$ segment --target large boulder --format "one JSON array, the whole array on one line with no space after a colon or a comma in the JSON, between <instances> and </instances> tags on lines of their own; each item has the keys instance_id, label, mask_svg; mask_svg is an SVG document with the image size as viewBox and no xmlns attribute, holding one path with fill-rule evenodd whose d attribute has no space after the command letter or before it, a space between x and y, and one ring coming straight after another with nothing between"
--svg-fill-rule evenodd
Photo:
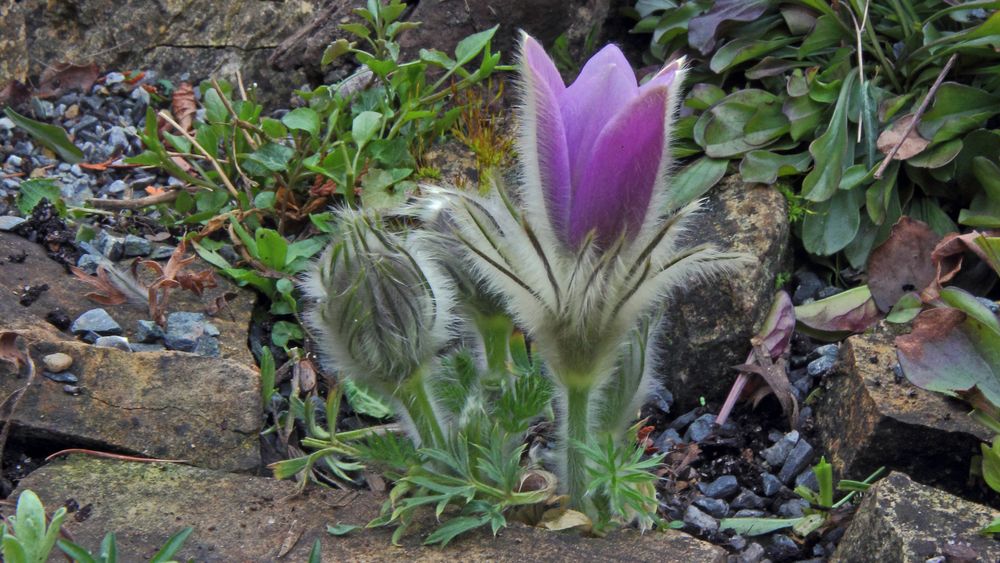
<instances>
[{"instance_id":1,"label":"large boulder","mask_svg":"<svg viewBox=\"0 0 1000 563\"><path fill-rule=\"evenodd\" d=\"M691 226L690 244L712 243L721 250L747 253L754 261L734 272L706 281L692 280L692 285L673 294L664 309L664 330L660 348L661 382L673 393L678 408L684 410L697 406L702 397L708 401L720 401L737 376L732 366L744 363L751 348L750 339L760 327L772 304L777 276L788 269L789 253L789 226L784 198L777 190L764 185L744 183L735 175L717 186L708 197L704 210Z\"/></svg>"},{"instance_id":2,"label":"large boulder","mask_svg":"<svg viewBox=\"0 0 1000 563\"><path fill-rule=\"evenodd\" d=\"M5 2L0 5L0 16L4 29L0 37L0 85L11 80L25 81L37 76L48 66L63 62L80 63L94 62L101 68L124 71L153 68L171 79L188 72L193 79L214 76L232 78L239 69L247 84L258 83L261 96L275 100L286 99L291 90L305 82L304 74L285 71L276 74L267 63L268 57L282 40L299 30L323 9L325 0L286 0L281 2L243 0L221 3L208 0L26 0L19 2ZM349 5L347 0L330 3Z\"/></svg>"},{"instance_id":3,"label":"large boulder","mask_svg":"<svg viewBox=\"0 0 1000 563\"><path fill-rule=\"evenodd\" d=\"M817 406L816 427L823 448L837 475L847 479L862 479L879 467L905 472L917 481L942 487L958 494L969 494L968 480L971 458L979 454L979 444L991 437L987 429L968 416L968 407L959 401L915 387L898 373L894 335L889 325L880 324L867 333L848 338L841 347L838 361L832 373L827 377Z\"/></svg>"},{"instance_id":4,"label":"large boulder","mask_svg":"<svg viewBox=\"0 0 1000 563\"><path fill-rule=\"evenodd\" d=\"M260 477L230 474L177 465L132 463L72 456L67 460L48 465L23 479L16 494L28 488L36 492L50 510L72 499L74 507L89 507L86 518L70 515L63 526L78 543L95 550L106 532L115 531L121 558L130 561L147 560L171 533L190 525L194 531L176 558L204 562L241 561L306 561L316 539L322 542L322 561L437 561L645 561L663 563L694 561L720 563L726 560L725 550L676 531L640 534L631 529L602 538L585 538L573 533L549 532L514 523L494 537L486 528L458 538L444 549L420 546L434 517L428 510L426 522L416 522L415 530L404 538L400 547L391 546L389 528L362 529L337 537L326 532L328 524L364 525L377 515L383 499L373 493L309 487L304 494L296 495L297 483Z\"/></svg>"},{"instance_id":5,"label":"large boulder","mask_svg":"<svg viewBox=\"0 0 1000 563\"><path fill-rule=\"evenodd\" d=\"M184 459L197 466L234 471L256 471L260 464L259 439L262 417L259 376L253 369L235 362L178 352L129 352L77 342L42 341L27 343L35 370L34 377L29 380L26 368L19 371L0 363L0 396L9 397L21 392L19 398L4 405L2 416L14 426L12 437L40 448L55 449L82 447L162 459ZM45 357L57 353L66 354L72 360L68 370L57 374L44 373Z\"/></svg>"},{"instance_id":6,"label":"large boulder","mask_svg":"<svg viewBox=\"0 0 1000 563\"><path fill-rule=\"evenodd\" d=\"M893 472L873 486L859 507L830 561L834 563L850 563L862 561L877 561L883 563L913 563L929 561L969 562L976 561L1000 561L1000 544L994 539L980 535L978 531L1000 516L1000 512L959 498L939 490L916 483L903 473Z\"/></svg>"}]
</instances>

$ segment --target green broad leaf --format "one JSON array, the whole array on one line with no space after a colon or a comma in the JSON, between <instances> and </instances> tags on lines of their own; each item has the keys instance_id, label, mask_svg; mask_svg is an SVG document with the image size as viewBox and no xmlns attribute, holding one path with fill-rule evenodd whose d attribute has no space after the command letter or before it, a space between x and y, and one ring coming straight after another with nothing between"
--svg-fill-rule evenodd
<instances>
[{"instance_id":1,"label":"green broad leaf","mask_svg":"<svg viewBox=\"0 0 1000 563\"><path fill-rule=\"evenodd\" d=\"M228 123L229 113L225 105L219 92L216 88L212 87L205 90L202 103L206 111L205 116L206 120L211 124L223 124Z\"/></svg>"},{"instance_id":2,"label":"green broad leaf","mask_svg":"<svg viewBox=\"0 0 1000 563\"><path fill-rule=\"evenodd\" d=\"M3 109L6 116L19 127L23 129L33 138L56 153L62 160L71 164L75 164L84 161L83 152L71 142L65 130L61 127L40 122L21 115L9 107Z\"/></svg>"},{"instance_id":3,"label":"green broad leaf","mask_svg":"<svg viewBox=\"0 0 1000 563\"><path fill-rule=\"evenodd\" d=\"M341 38L332 43L325 49L321 58L321 66L324 67L328 66L342 56L350 52L352 45L348 40ZM367 34L367 28L358 24L353 24L361 28Z\"/></svg>"},{"instance_id":4,"label":"green broad leaf","mask_svg":"<svg viewBox=\"0 0 1000 563\"><path fill-rule=\"evenodd\" d=\"M824 202L830 199L837 192L844 170L851 165L851 146L849 138L847 108L849 95L856 75L852 72L844 81L829 125L825 132L809 144L809 150L815 162L813 169L803 180L802 196L811 201ZM826 254L831 254L842 248L854 237L852 232L847 240L839 240L832 245L818 245L828 247L842 243L838 248ZM853 232L857 230L856 222L853 227Z\"/></svg>"},{"instance_id":5,"label":"green broad leaf","mask_svg":"<svg viewBox=\"0 0 1000 563\"><path fill-rule=\"evenodd\" d=\"M392 408L367 389L353 381L352 379L344 378L341 383L347 401L356 412L378 419L390 418L393 414Z\"/></svg>"},{"instance_id":6,"label":"green broad leaf","mask_svg":"<svg viewBox=\"0 0 1000 563\"><path fill-rule=\"evenodd\" d=\"M286 262L288 250L288 244L284 237L276 231L266 228L258 228L255 232L256 251L254 253L255 257L261 261L264 265L276 271L283 271Z\"/></svg>"},{"instance_id":7,"label":"green broad leaf","mask_svg":"<svg viewBox=\"0 0 1000 563\"><path fill-rule=\"evenodd\" d=\"M257 194L254 198L254 207L260 209L272 209L276 198L275 192L271 191L265 191Z\"/></svg>"},{"instance_id":8,"label":"green broad leaf","mask_svg":"<svg viewBox=\"0 0 1000 563\"><path fill-rule=\"evenodd\" d=\"M815 302L794 307L798 329L804 333L825 341L838 340L850 334L862 332L882 317L867 285L863 285Z\"/></svg>"},{"instance_id":9,"label":"green broad leaf","mask_svg":"<svg viewBox=\"0 0 1000 563\"><path fill-rule=\"evenodd\" d=\"M825 522L825 517L821 514L810 514L803 517L799 522L792 526L794 533L801 537L805 537L820 528Z\"/></svg>"},{"instance_id":10,"label":"green broad leaf","mask_svg":"<svg viewBox=\"0 0 1000 563\"><path fill-rule=\"evenodd\" d=\"M283 460L270 464L268 467L272 470L272 474L275 479L281 480L290 478L298 474L307 468L311 464L311 460L310 456L304 456L300 457Z\"/></svg>"},{"instance_id":11,"label":"green broad leaf","mask_svg":"<svg viewBox=\"0 0 1000 563\"><path fill-rule=\"evenodd\" d=\"M778 530L790 528L799 523L804 517L785 519L767 518L725 518L720 521L720 531L731 530L740 535L752 536L756 536L768 534Z\"/></svg>"},{"instance_id":12,"label":"green broad leaf","mask_svg":"<svg viewBox=\"0 0 1000 563\"><path fill-rule=\"evenodd\" d=\"M717 74L721 74L746 61L757 59L795 41L792 36L768 40L749 38L737 38L727 43L718 49L710 60L710 69Z\"/></svg>"},{"instance_id":13,"label":"green broad leaf","mask_svg":"<svg viewBox=\"0 0 1000 563\"><path fill-rule=\"evenodd\" d=\"M864 194L860 189L848 190L836 190L830 199L813 205L810 213L803 218L802 229L802 241L807 251L818 256L830 256L844 249L855 237L860 227L860 208L864 200Z\"/></svg>"},{"instance_id":14,"label":"green broad leaf","mask_svg":"<svg viewBox=\"0 0 1000 563\"><path fill-rule=\"evenodd\" d=\"M458 66L461 66L469 62L477 56L490 42L499 27L499 24L489 29L471 35L461 40L455 48L455 58Z\"/></svg>"},{"instance_id":15,"label":"green broad leaf","mask_svg":"<svg viewBox=\"0 0 1000 563\"><path fill-rule=\"evenodd\" d=\"M354 118L352 125L352 137L354 141L358 146L362 146L372 139L378 131L381 126L383 116L381 113L373 111L364 111Z\"/></svg>"},{"instance_id":16,"label":"green broad leaf","mask_svg":"<svg viewBox=\"0 0 1000 563\"><path fill-rule=\"evenodd\" d=\"M456 62L444 52L434 49L420 49L419 53L419 57L421 61L449 70L450 70L456 66Z\"/></svg>"},{"instance_id":17,"label":"green broad leaf","mask_svg":"<svg viewBox=\"0 0 1000 563\"><path fill-rule=\"evenodd\" d=\"M412 174L412 169L393 169L389 170L371 169L362 180L362 191L361 196L366 208L371 209L389 209L398 207L405 203L410 194L414 193L417 188L415 183L403 180Z\"/></svg>"},{"instance_id":18,"label":"green broad leaf","mask_svg":"<svg viewBox=\"0 0 1000 563\"><path fill-rule=\"evenodd\" d=\"M729 159L717 159L706 157L702 157L685 166L674 176L671 182L671 190L669 198L669 206L676 209L685 205L701 197L719 182L725 174L729 163Z\"/></svg>"},{"instance_id":19,"label":"green broad leaf","mask_svg":"<svg viewBox=\"0 0 1000 563\"><path fill-rule=\"evenodd\" d=\"M1000 518L994 520L988 525L978 532L985 535L994 534L1000 533Z\"/></svg>"},{"instance_id":20,"label":"green broad leaf","mask_svg":"<svg viewBox=\"0 0 1000 563\"><path fill-rule=\"evenodd\" d=\"M56 543L57 547L73 560L76 563L104 563L114 561L110 559L100 561L94 558L91 553L81 546L72 542L67 540L59 539Z\"/></svg>"},{"instance_id":21,"label":"green broad leaf","mask_svg":"<svg viewBox=\"0 0 1000 563\"><path fill-rule=\"evenodd\" d=\"M65 214L65 206L62 200L61 195L60 187L54 180L47 178L34 178L23 181L19 186L16 201L16 206L22 215L30 215L36 206L43 200L47 200L56 206L62 216Z\"/></svg>"},{"instance_id":22,"label":"green broad leaf","mask_svg":"<svg viewBox=\"0 0 1000 563\"><path fill-rule=\"evenodd\" d=\"M982 466L983 478L994 491L1000 492L1000 437L995 437L991 448L985 444L981 444L981 450L983 459Z\"/></svg>"},{"instance_id":23,"label":"green broad leaf","mask_svg":"<svg viewBox=\"0 0 1000 563\"><path fill-rule=\"evenodd\" d=\"M723 89L713 84L705 83L700 83L693 86L684 102L684 105L696 110L703 110L707 109L727 96Z\"/></svg>"},{"instance_id":24,"label":"green broad leaf","mask_svg":"<svg viewBox=\"0 0 1000 563\"><path fill-rule=\"evenodd\" d=\"M261 346L260 367L262 403L266 409L271 402L272 397L276 391L275 386L275 379L276 369L274 357L268 346Z\"/></svg>"},{"instance_id":25,"label":"green broad leaf","mask_svg":"<svg viewBox=\"0 0 1000 563\"><path fill-rule=\"evenodd\" d=\"M173 561L175 555L181 548L194 529L193 527L187 527L170 537L161 549L150 559L150 563L165 563Z\"/></svg>"},{"instance_id":26,"label":"green broad leaf","mask_svg":"<svg viewBox=\"0 0 1000 563\"><path fill-rule=\"evenodd\" d=\"M427 538L424 542L425 545L439 544L444 547L457 536L463 533L474 529L489 523L490 518L487 514L486 516L459 516L448 521L443 525L435 529Z\"/></svg>"},{"instance_id":27,"label":"green broad leaf","mask_svg":"<svg viewBox=\"0 0 1000 563\"><path fill-rule=\"evenodd\" d=\"M782 112L779 98L763 90L748 89L738 91L728 96L703 113L694 126L694 140L705 149L706 156L717 158L737 156L754 149L762 148L776 140L789 130L789 122Z\"/></svg>"},{"instance_id":28,"label":"green broad leaf","mask_svg":"<svg viewBox=\"0 0 1000 563\"><path fill-rule=\"evenodd\" d=\"M284 139L288 132L287 128L281 121L267 117L261 120L260 127L268 138L274 140Z\"/></svg>"},{"instance_id":29,"label":"green broad leaf","mask_svg":"<svg viewBox=\"0 0 1000 563\"><path fill-rule=\"evenodd\" d=\"M739 166L739 172L744 181L768 184L774 184L779 177L800 174L807 170L812 161L812 157L808 152L786 155L782 155L763 150L755 150L745 154Z\"/></svg>"},{"instance_id":30,"label":"green broad leaf","mask_svg":"<svg viewBox=\"0 0 1000 563\"><path fill-rule=\"evenodd\" d=\"M320 121L319 115L313 109L306 107L299 107L282 116L281 122L291 130L301 130L307 132L314 137L319 135Z\"/></svg>"},{"instance_id":31,"label":"green broad leaf","mask_svg":"<svg viewBox=\"0 0 1000 563\"><path fill-rule=\"evenodd\" d=\"M914 167L932 169L940 168L952 162L961 152L964 146L963 139L957 138L941 143L936 143L931 145L922 152L906 160L907 164Z\"/></svg>"},{"instance_id":32,"label":"green broad leaf","mask_svg":"<svg viewBox=\"0 0 1000 563\"><path fill-rule=\"evenodd\" d=\"M986 157L977 156L972 159L973 174L983 188L973 199L968 210L963 208L960 212L958 222L964 225L988 229L1000 228L1000 168Z\"/></svg>"},{"instance_id":33,"label":"green broad leaf","mask_svg":"<svg viewBox=\"0 0 1000 563\"><path fill-rule=\"evenodd\" d=\"M287 350L289 341L302 341L304 337L303 329L298 324L287 321L279 321L274 324L272 330L271 339L274 344Z\"/></svg>"},{"instance_id":34,"label":"green broad leaf","mask_svg":"<svg viewBox=\"0 0 1000 563\"><path fill-rule=\"evenodd\" d=\"M1000 97L981 89L953 82L945 82L935 94L933 105L923 116L917 127L921 136L936 143L952 139L966 132L982 127L989 118L1000 113Z\"/></svg>"},{"instance_id":35,"label":"green broad leaf","mask_svg":"<svg viewBox=\"0 0 1000 563\"><path fill-rule=\"evenodd\" d=\"M291 148L274 142L270 142L254 152L247 155L247 159L258 164L271 172L282 172L287 170L288 164L295 151Z\"/></svg>"},{"instance_id":36,"label":"green broad leaf","mask_svg":"<svg viewBox=\"0 0 1000 563\"><path fill-rule=\"evenodd\" d=\"M172 134L163 130L162 135L177 151L190 154L192 146L191 142L186 138L182 136Z\"/></svg>"},{"instance_id":37,"label":"green broad leaf","mask_svg":"<svg viewBox=\"0 0 1000 563\"><path fill-rule=\"evenodd\" d=\"M19 540L14 536L5 534L2 539L2 551L5 562L14 563L36 563L37 559L32 556L29 560L29 556Z\"/></svg>"},{"instance_id":38,"label":"green broad leaf","mask_svg":"<svg viewBox=\"0 0 1000 563\"><path fill-rule=\"evenodd\" d=\"M313 545L308 559L308 563L322 563L322 544L321 540L317 538Z\"/></svg>"},{"instance_id":39,"label":"green broad leaf","mask_svg":"<svg viewBox=\"0 0 1000 563\"><path fill-rule=\"evenodd\" d=\"M923 304L918 295L911 292L903 295L891 309L886 318L886 322L897 324L904 324L909 322L915 318L922 310Z\"/></svg>"},{"instance_id":40,"label":"green broad leaf","mask_svg":"<svg viewBox=\"0 0 1000 563\"><path fill-rule=\"evenodd\" d=\"M792 139L796 141L813 134L822 121L827 106L813 100L806 95L788 98L782 106L782 111L789 120L789 133Z\"/></svg>"},{"instance_id":41,"label":"green broad leaf","mask_svg":"<svg viewBox=\"0 0 1000 563\"><path fill-rule=\"evenodd\" d=\"M295 273L302 270L308 264L308 260L326 248L329 242L328 238L323 236L315 236L294 242L288 245L286 261L286 270L291 273Z\"/></svg>"},{"instance_id":42,"label":"green broad leaf","mask_svg":"<svg viewBox=\"0 0 1000 563\"><path fill-rule=\"evenodd\" d=\"M847 34L837 21L837 16L829 14L819 16L816 21L812 31L802 42L798 50L798 56L801 60L821 51L835 48L845 39L852 40L853 38Z\"/></svg>"},{"instance_id":43,"label":"green broad leaf","mask_svg":"<svg viewBox=\"0 0 1000 563\"><path fill-rule=\"evenodd\" d=\"M409 151L409 149L406 139L402 137L397 137L391 140L381 139L373 140L368 146L368 154L380 164L387 168L413 168L413 158Z\"/></svg>"},{"instance_id":44,"label":"green broad leaf","mask_svg":"<svg viewBox=\"0 0 1000 563\"><path fill-rule=\"evenodd\" d=\"M363 528L364 527L360 525L348 524L343 524L339 523L335 525L327 525L327 532L332 535L337 536L343 536L355 530Z\"/></svg>"}]
</instances>

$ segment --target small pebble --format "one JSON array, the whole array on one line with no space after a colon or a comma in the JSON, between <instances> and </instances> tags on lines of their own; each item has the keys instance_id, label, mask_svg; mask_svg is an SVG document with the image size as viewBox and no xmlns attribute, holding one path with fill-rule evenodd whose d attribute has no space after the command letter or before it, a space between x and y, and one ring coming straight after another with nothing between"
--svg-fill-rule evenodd
<instances>
[{"instance_id":1,"label":"small pebble","mask_svg":"<svg viewBox=\"0 0 1000 563\"><path fill-rule=\"evenodd\" d=\"M789 560L795 558L799 555L800 549L799 545L786 535L782 534L774 534L771 538L771 547L767 550L772 559L780 561Z\"/></svg>"},{"instance_id":2,"label":"small pebble","mask_svg":"<svg viewBox=\"0 0 1000 563\"><path fill-rule=\"evenodd\" d=\"M765 500L748 489L743 489L731 503L731 506L736 509L762 509L766 504Z\"/></svg>"},{"instance_id":3,"label":"small pebble","mask_svg":"<svg viewBox=\"0 0 1000 563\"><path fill-rule=\"evenodd\" d=\"M124 239L124 243L123 252L125 257L147 256L152 250L152 243L145 238L129 234Z\"/></svg>"},{"instance_id":4,"label":"small pebble","mask_svg":"<svg viewBox=\"0 0 1000 563\"><path fill-rule=\"evenodd\" d=\"M748 542L742 535L736 535L729 539L728 545L734 550L738 551L742 550L746 547Z\"/></svg>"},{"instance_id":5,"label":"small pebble","mask_svg":"<svg viewBox=\"0 0 1000 563\"><path fill-rule=\"evenodd\" d=\"M79 386L67 384L63 386L63 391L70 395L77 396L82 392Z\"/></svg>"},{"instance_id":6,"label":"small pebble","mask_svg":"<svg viewBox=\"0 0 1000 563\"><path fill-rule=\"evenodd\" d=\"M191 352L195 350L199 340L205 333L205 315L201 313L181 312L176 312L168 314L164 340L167 349Z\"/></svg>"},{"instance_id":7,"label":"small pebble","mask_svg":"<svg viewBox=\"0 0 1000 563\"><path fill-rule=\"evenodd\" d=\"M701 497L694 501L695 505L707 513L716 518L724 518L728 512L729 507L725 501L707 497Z\"/></svg>"},{"instance_id":8,"label":"small pebble","mask_svg":"<svg viewBox=\"0 0 1000 563\"><path fill-rule=\"evenodd\" d=\"M139 320L137 323L137 328L134 334L134 339L140 343L152 343L162 339L164 336L164 332L160 326L151 320Z\"/></svg>"},{"instance_id":9,"label":"small pebble","mask_svg":"<svg viewBox=\"0 0 1000 563\"><path fill-rule=\"evenodd\" d=\"M77 267L78 267L89 274L94 275L97 273L98 268L103 262L101 257L91 254L82 254L77 261Z\"/></svg>"},{"instance_id":10,"label":"small pebble","mask_svg":"<svg viewBox=\"0 0 1000 563\"><path fill-rule=\"evenodd\" d=\"M130 343L131 352L156 352L165 351L166 349L164 345L157 343L134 343L136 342Z\"/></svg>"},{"instance_id":11,"label":"small pebble","mask_svg":"<svg viewBox=\"0 0 1000 563\"><path fill-rule=\"evenodd\" d=\"M818 358L810 362L807 366L807 374L814 377L827 373L836 364L836 357L823 355Z\"/></svg>"},{"instance_id":12,"label":"small pebble","mask_svg":"<svg viewBox=\"0 0 1000 563\"><path fill-rule=\"evenodd\" d=\"M59 352L45 355L42 360L46 370L53 373L59 373L65 371L70 368L73 363L73 358L67 354Z\"/></svg>"},{"instance_id":13,"label":"small pebble","mask_svg":"<svg viewBox=\"0 0 1000 563\"><path fill-rule=\"evenodd\" d=\"M815 491L819 492L819 485L818 480L812 468L808 468L797 476L795 480L795 487L803 486Z\"/></svg>"},{"instance_id":14,"label":"small pebble","mask_svg":"<svg viewBox=\"0 0 1000 563\"><path fill-rule=\"evenodd\" d=\"M770 473L762 473L763 492L766 497L769 497L773 496L782 490L783 485L777 477Z\"/></svg>"},{"instance_id":15,"label":"small pebble","mask_svg":"<svg viewBox=\"0 0 1000 563\"><path fill-rule=\"evenodd\" d=\"M735 518L755 518L764 517L769 514L763 510L755 509L741 509L732 516Z\"/></svg>"},{"instance_id":16,"label":"small pebble","mask_svg":"<svg viewBox=\"0 0 1000 563\"><path fill-rule=\"evenodd\" d=\"M685 442L676 429L668 428L656 438L654 445L660 452L668 452L677 444Z\"/></svg>"},{"instance_id":17,"label":"small pebble","mask_svg":"<svg viewBox=\"0 0 1000 563\"><path fill-rule=\"evenodd\" d=\"M716 416L712 414L704 414L693 421L688 428L685 434L685 438L690 441L696 442L700 442L712 435L714 428L714 423Z\"/></svg>"},{"instance_id":18,"label":"small pebble","mask_svg":"<svg viewBox=\"0 0 1000 563\"><path fill-rule=\"evenodd\" d=\"M698 414L698 409L694 409L679 416L670 423L669 427L679 430L687 426L697 418Z\"/></svg>"},{"instance_id":19,"label":"small pebble","mask_svg":"<svg viewBox=\"0 0 1000 563\"><path fill-rule=\"evenodd\" d=\"M772 446L761 451L762 456L773 469L782 466L791 451L800 438L798 431L793 430L785 435Z\"/></svg>"},{"instance_id":20,"label":"small pebble","mask_svg":"<svg viewBox=\"0 0 1000 563\"><path fill-rule=\"evenodd\" d=\"M809 503L803 499L795 498L797 499L792 499L780 505L777 512L779 516L787 518L794 518L801 517L805 509L809 508Z\"/></svg>"},{"instance_id":21,"label":"small pebble","mask_svg":"<svg viewBox=\"0 0 1000 563\"><path fill-rule=\"evenodd\" d=\"M709 483L699 483L698 488L703 494L709 497L721 499L735 495L741 490L736 477L732 475L724 475Z\"/></svg>"},{"instance_id":22,"label":"small pebble","mask_svg":"<svg viewBox=\"0 0 1000 563\"><path fill-rule=\"evenodd\" d=\"M77 376L71 372L65 371L58 373L54 373L47 371L43 371L43 375L48 379L57 383L72 384L76 384L79 380Z\"/></svg>"},{"instance_id":23,"label":"small pebble","mask_svg":"<svg viewBox=\"0 0 1000 563\"><path fill-rule=\"evenodd\" d=\"M203 336L199 338L192 352L203 356L218 357L221 355L221 351L218 339L210 336Z\"/></svg>"},{"instance_id":24,"label":"small pebble","mask_svg":"<svg viewBox=\"0 0 1000 563\"><path fill-rule=\"evenodd\" d=\"M843 292L843 289L831 286L828 286L818 291L816 295L816 299L820 300L828 298Z\"/></svg>"},{"instance_id":25,"label":"small pebble","mask_svg":"<svg viewBox=\"0 0 1000 563\"><path fill-rule=\"evenodd\" d=\"M84 334L92 332L99 336L112 335L120 335L122 332L121 326L102 308L95 308L84 313L75 320L71 326L71 331L75 334Z\"/></svg>"},{"instance_id":26,"label":"small pebble","mask_svg":"<svg viewBox=\"0 0 1000 563\"><path fill-rule=\"evenodd\" d=\"M800 439L788 455L778 476L779 480L787 484L792 482L794 478L808 466L812 459L814 448L804 439Z\"/></svg>"},{"instance_id":27,"label":"small pebble","mask_svg":"<svg viewBox=\"0 0 1000 563\"><path fill-rule=\"evenodd\" d=\"M760 563L766 555L766 552L763 546L758 543L751 543L743 552L738 555L736 559L737 563Z\"/></svg>"},{"instance_id":28,"label":"small pebble","mask_svg":"<svg viewBox=\"0 0 1000 563\"><path fill-rule=\"evenodd\" d=\"M716 519L703 512L693 505L687 507L684 516L683 521L690 526L702 532L714 532L718 530L719 524Z\"/></svg>"}]
</instances>

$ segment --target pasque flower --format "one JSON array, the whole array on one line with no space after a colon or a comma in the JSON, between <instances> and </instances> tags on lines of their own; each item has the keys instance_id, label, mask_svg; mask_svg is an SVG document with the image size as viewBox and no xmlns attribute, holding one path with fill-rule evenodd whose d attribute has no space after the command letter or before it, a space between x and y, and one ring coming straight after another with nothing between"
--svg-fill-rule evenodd
<instances>
[{"instance_id":1,"label":"pasque flower","mask_svg":"<svg viewBox=\"0 0 1000 563\"><path fill-rule=\"evenodd\" d=\"M670 165L669 138L684 72L683 60L673 60L641 87L620 49L609 45L591 58L568 88L539 43L525 34L521 47L522 102L518 112L520 185L513 194L482 198L461 191L441 189L445 209L452 215L456 238L465 246L468 261L492 290L503 297L508 311L531 336L557 386L563 409L560 428L564 455L560 461L563 483L578 504L586 488L584 461L571 443L588 440L605 420L628 420L629 416L605 416L604 405L629 406L639 405L651 389L653 361L622 361L622 353L637 334L635 330L676 287L687 285L735 264L742 256L717 252L710 244L686 246L681 238L689 218L698 210L699 202L685 204L672 197L668 177ZM640 348L645 351L656 330L644 330ZM621 437L625 428L600 428Z\"/></svg>"}]
</instances>

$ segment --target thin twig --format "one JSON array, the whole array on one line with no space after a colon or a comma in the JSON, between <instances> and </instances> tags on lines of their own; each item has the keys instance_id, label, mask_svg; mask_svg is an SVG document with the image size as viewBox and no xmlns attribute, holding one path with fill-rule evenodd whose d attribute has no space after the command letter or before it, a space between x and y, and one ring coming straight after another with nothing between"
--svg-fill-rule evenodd
<instances>
[{"instance_id":1,"label":"thin twig","mask_svg":"<svg viewBox=\"0 0 1000 563\"><path fill-rule=\"evenodd\" d=\"M233 198L238 199L239 193L232 183L216 158L200 145L196 139L176 122L166 111L162 111L157 114L173 127L195 147L208 159L219 174L221 179Z\"/></svg>"},{"instance_id":2,"label":"thin twig","mask_svg":"<svg viewBox=\"0 0 1000 563\"><path fill-rule=\"evenodd\" d=\"M182 190L177 189L141 198L124 200L110 199L88 199L87 204L95 208L102 209L136 209L164 203L169 203L175 201Z\"/></svg>"},{"instance_id":3,"label":"thin twig","mask_svg":"<svg viewBox=\"0 0 1000 563\"><path fill-rule=\"evenodd\" d=\"M97 457L127 461L149 463L164 463L187 464L191 463L189 460L148 458L118 454L93 450L77 448L72 448L59 451L52 454L44 459L48 462L56 458L73 454L83 454Z\"/></svg>"},{"instance_id":4,"label":"thin twig","mask_svg":"<svg viewBox=\"0 0 1000 563\"><path fill-rule=\"evenodd\" d=\"M915 127L943 82L945 77L957 59L957 53L951 56L939 74L915 113L910 122L901 135L898 141L884 159L874 175L874 179L880 179L894 157Z\"/></svg>"}]
</instances>

